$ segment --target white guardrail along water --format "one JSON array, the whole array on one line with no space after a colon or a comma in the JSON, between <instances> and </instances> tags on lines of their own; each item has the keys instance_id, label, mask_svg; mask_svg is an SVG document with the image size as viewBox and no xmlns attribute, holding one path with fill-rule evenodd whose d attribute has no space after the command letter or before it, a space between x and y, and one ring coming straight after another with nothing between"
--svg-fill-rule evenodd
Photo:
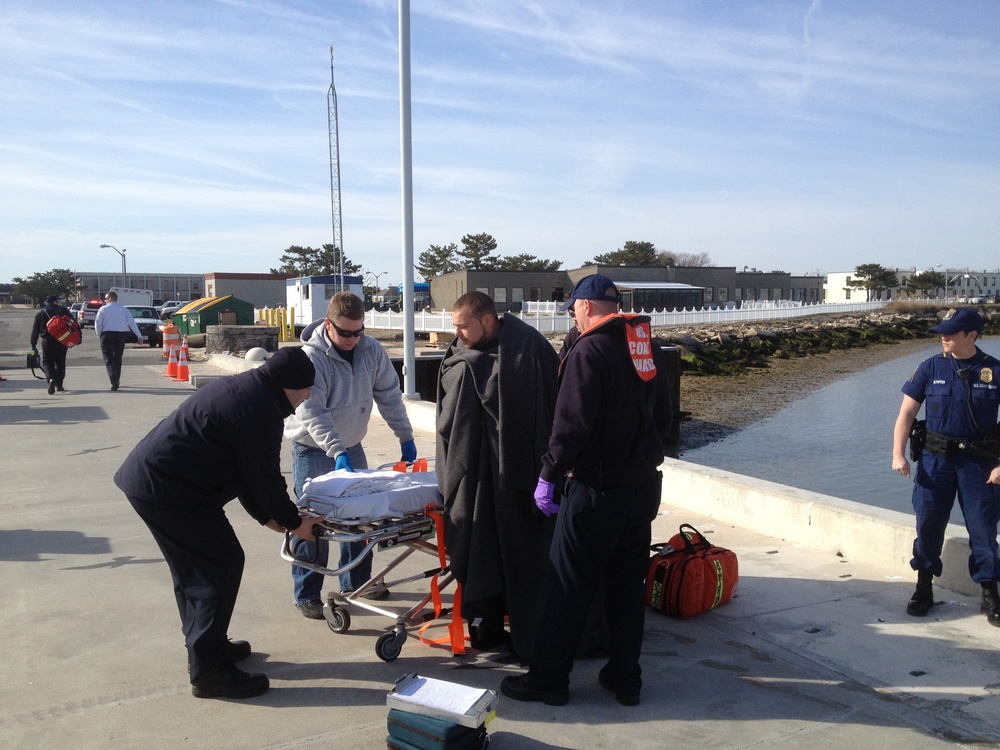
<instances>
[{"instance_id":1,"label":"white guardrail along water","mask_svg":"<svg viewBox=\"0 0 1000 750\"><path fill-rule=\"evenodd\" d=\"M821 314L837 314L874 311L885 306L887 301L847 303L821 303L809 304L785 301L768 302L746 302L738 309L725 308L641 313L650 316L652 327L677 326L710 323L734 323L764 320L797 318ZM544 334L566 332L572 327L572 321L567 314L557 312L554 303L525 303L525 311L515 315ZM450 332L454 330L450 311L424 311L414 313L414 330L425 332ZM404 313L371 311L365 315L365 327L375 329L404 329Z\"/></svg>"}]
</instances>

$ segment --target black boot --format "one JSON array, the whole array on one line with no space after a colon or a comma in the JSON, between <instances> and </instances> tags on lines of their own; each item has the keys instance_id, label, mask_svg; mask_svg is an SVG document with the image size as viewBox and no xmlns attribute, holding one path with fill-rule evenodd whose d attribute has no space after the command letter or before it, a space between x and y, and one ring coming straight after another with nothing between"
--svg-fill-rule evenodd
<instances>
[{"instance_id":1,"label":"black boot","mask_svg":"<svg viewBox=\"0 0 1000 750\"><path fill-rule=\"evenodd\" d=\"M982 599L981 612L985 614L989 623L994 626L1000 627L1000 594L998 594L998 583L995 581L982 584Z\"/></svg>"},{"instance_id":2,"label":"black boot","mask_svg":"<svg viewBox=\"0 0 1000 750\"><path fill-rule=\"evenodd\" d=\"M906 611L908 615L920 617L926 616L928 612L934 605L932 585L933 574L929 571L918 571L918 580L915 591L907 605Z\"/></svg>"}]
</instances>

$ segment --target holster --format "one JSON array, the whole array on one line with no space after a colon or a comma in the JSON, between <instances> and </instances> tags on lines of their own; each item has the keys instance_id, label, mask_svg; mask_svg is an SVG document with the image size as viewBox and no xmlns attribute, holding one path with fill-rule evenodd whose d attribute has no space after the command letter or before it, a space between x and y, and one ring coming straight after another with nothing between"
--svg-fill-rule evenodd
<instances>
[{"instance_id":1,"label":"holster","mask_svg":"<svg viewBox=\"0 0 1000 750\"><path fill-rule=\"evenodd\" d=\"M926 420L918 420L914 419L909 434L909 445L910 457L912 461L918 461L926 443L927 432L926 427Z\"/></svg>"}]
</instances>

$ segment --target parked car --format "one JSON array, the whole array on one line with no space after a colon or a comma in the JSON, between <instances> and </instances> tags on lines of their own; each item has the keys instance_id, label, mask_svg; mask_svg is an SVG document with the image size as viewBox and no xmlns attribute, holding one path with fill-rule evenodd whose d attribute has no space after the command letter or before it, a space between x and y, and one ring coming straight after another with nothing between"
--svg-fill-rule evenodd
<instances>
[{"instance_id":1,"label":"parked car","mask_svg":"<svg viewBox=\"0 0 1000 750\"><path fill-rule=\"evenodd\" d=\"M188 301L174 300L169 300L159 307L159 311L160 317L164 320L168 319L180 308L188 304Z\"/></svg>"},{"instance_id":2,"label":"parked car","mask_svg":"<svg viewBox=\"0 0 1000 750\"><path fill-rule=\"evenodd\" d=\"M73 318L79 323L80 321L80 313L84 306L85 302L77 302L70 305L69 309Z\"/></svg>"},{"instance_id":3,"label":"parked car","mask_svg":"<svg viewBox=\"0 0 1000 750\"><path fill-rule=\"evenodd\" d=\"M156 310L151 306L125 306L132 314L143 337L150 347L161 347L163 343L163 330L165 323L160 318ZM130 329L126 335L126 343L136 343L137 339Z\"/></svg>"},{"instance_id":4,"label":"parked car","mask_svg":"<svg viewBox=\"0 0 1000 750\"><path fill-rule=\"evenodd\" d=\"M78 319L82 329L88 326L93 326L97 312L103 304L100 299L93 299L84 303L78 314Z\"/></svg>"}]
</instances>

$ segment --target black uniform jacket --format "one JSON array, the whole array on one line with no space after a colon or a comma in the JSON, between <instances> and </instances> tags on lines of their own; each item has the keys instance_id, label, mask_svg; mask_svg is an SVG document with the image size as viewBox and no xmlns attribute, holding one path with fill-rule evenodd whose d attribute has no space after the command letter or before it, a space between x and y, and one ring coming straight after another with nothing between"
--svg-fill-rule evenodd
<instances>
[{"instance_id":1,"label":"black uniform jacket","mask_svg":"<svg viewBox=\"0 0 1000 750\"><path fill-rule=\"evenodd\" d=\"M248 513L263 524L272 518L287 529L296 529L300 523L298 512L288 495L286 482L279 469L283 421L293 410L283 390L259 369L215 380L197 391L151 431L133 450L114 477L115 484L129 497L160 506L195 507L209 505L221 506L238 496Z\"/></svg>"},{"instance_id":2,"label":"black uniform jacket","mask_svg":"<svg viewBox=\"0 0 1000 750\"><path fill-rule=\"evenodd\" d=\"M608 489L647 480L663 459L663 445L672 424L672 409L665 354L654 345L651 352L657 369L656 377L647 383L638 376L629 353L624 318L617 316L579 335L563 358L553 427L547 453L543 456L541 478L559 485L567 473L572 472L574 479L597 489Z\"/></svg>"}]
</instances>

